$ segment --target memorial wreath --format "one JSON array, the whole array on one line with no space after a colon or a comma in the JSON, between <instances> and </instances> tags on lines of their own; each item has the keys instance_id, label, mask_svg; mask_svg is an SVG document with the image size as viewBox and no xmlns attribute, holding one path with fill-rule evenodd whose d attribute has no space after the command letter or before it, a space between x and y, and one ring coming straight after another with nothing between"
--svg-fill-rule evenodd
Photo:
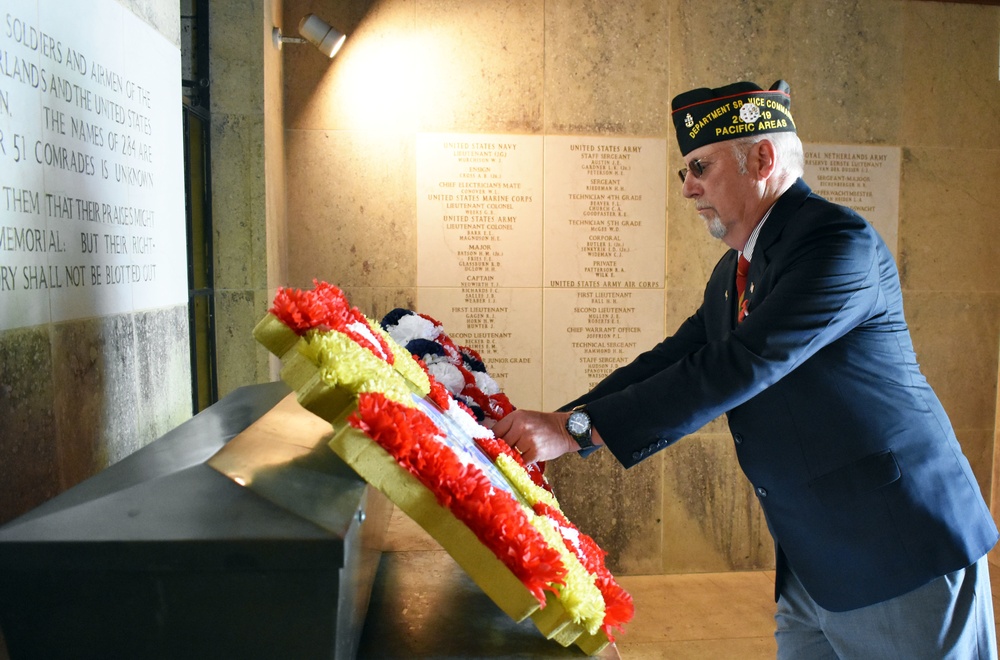
<instances>
[{"instance_id":1,"label":"memorial wreath","mask_svg":"<svg viewBox=\"0 0 1000 660\"><path fill-rule=\"evenodd\" d=\"M634 614L632 600L604 565L605 551L565 517L544 475L544 465L530 464L487 428L514 408L489 374L480 355L453 342L434 318L408 310L394 309L380 324L365 317L336 286L315 280L313 290L279 288L269 312L254 331L256 339L283 361L282 378L296 390L301 404L334 425L331 447L364 478L426 529L506 613L519 621L529 615L542 633L565 646L574 644L591 654L603 648ZM487 552L507 570L492 570Z\"/></svg>"}]
</instances>

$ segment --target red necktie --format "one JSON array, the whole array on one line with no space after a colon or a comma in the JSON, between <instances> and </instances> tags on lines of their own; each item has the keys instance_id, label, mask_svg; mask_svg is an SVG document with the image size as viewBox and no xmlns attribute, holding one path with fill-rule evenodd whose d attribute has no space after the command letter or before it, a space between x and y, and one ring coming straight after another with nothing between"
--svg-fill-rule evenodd
<instances>
[{"instance_id":1,"label":"red necktie","mask_svg":"<svg viewBox=\"0 0 1000 660\"><path fill-rule=\"evenodd\" d=\"M748 271L750 263L741 253L737 265L736 280L738 311L737 322L741 322L745 317L747 313L747 301L744 296Z\"/></svg>"}]
</instances>

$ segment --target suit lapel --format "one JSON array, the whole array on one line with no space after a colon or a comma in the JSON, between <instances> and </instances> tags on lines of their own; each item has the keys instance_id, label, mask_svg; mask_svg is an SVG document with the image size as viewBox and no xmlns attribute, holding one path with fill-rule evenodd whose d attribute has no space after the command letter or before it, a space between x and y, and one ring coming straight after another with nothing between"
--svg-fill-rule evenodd
<instances>
[{"instance_id":1,"label":"suit lapel","mask_svg":"<svg viewBox=\"0 0 1000 660\"><path fill-rule=\"evenodd\" d=\"M779 198L763 226L757 239L748 275L748 283L754 283L760 280L770 261L768 252L779 244L781 235L786 225L799 209L811 192L807 184L800 178ZM736 328L738 312L737 308L735 279L738 256L738 251L731 250L725 255L724 274L726 288L724 296L728 311L721 317L727 320L726 333ZM753 294L752 284L748 284L748 290L745 295L749 298Z\"/></svg>"},{"instance_id":2,"label":"suit lapel","mask_svg":"<svg viewBox=\"0 0 1000 660\"><path fill-rule=\"evenodd\" d=\"M736 303L736 290L735 279L738 255L737 251L731 249L724 254L711 279L707 291L708 301L720 311L716 315L718 322L717 332L719 337L724 336L735 328L737 316Z\"/></svg>"}]
</instances>

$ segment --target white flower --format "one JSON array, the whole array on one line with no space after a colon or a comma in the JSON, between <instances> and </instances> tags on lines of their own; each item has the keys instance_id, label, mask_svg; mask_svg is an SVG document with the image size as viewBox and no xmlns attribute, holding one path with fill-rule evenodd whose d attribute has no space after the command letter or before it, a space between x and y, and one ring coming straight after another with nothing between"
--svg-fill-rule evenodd
<instances>
[{"instance_id":1,"label":"white flower","mask_svg":"<svg viewBox=\"0 0 1000 660\"><path fill-rule=\"evenodd\" d=\"M425 362L427 365L429 373L451 393L455 395L459 394L463 389L465 385L465 380L460 370L454 365L449 362L446 358L438 356L432 356L430 360Z\"/></svg>"},{"instance_id":2,"label":"white flower","mask_svg":"<svg viewBox=\"0 0 1000 660\"><path fill-rule=\"evenodd\" d=\"M488 396L491 396L500 392L500 387L492 377L485 372L473 372L476 382L476 387Z\"/></svg>"},{"instance_id":3,"label":"white flower","mask_svg":"<svg viewBox=\"0 0 1000 660\"><path fill-rule=\"evenodd\" d=\"M471 416L466 411L462 409L452 400L449 408L445 413L450 419L458 424L466 434L473 438L490 438L495 437L492 431L482 426Z\"/></svg>"},{"instance_id":4,"label":"white flower","mask_svg":"<svg viewBox=\"0 0 1000 660\"><path fill-rule=\"evenodd\" d=\"M410 314L400 318L395 327L389 328L389 333L396 342L402 346L406 346L411 341L415 339L420 339L435 340L440 335L441 329L430 321L416 314Z\"/></svg>"},{"instance_id":5,"label":"white flower","mask_svg":"<svg viewBox=\"0 0 1000 660\"><path fill-rule=\"evenodd\" d=\"M347 325L348 329L356 333L366 339L371 346L376 355L384 360L388 358L383 351L382 346L368 325L359 321L355 321Z\"/></svg>"}]
</instances>

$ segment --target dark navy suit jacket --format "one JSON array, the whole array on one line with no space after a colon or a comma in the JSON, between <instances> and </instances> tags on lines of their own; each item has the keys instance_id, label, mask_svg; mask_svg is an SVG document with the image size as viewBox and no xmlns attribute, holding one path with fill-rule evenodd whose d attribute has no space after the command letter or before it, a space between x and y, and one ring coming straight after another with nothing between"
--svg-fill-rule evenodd
<instances>
[{"instance_id":1,"label":"dark navy suit jacket","mask_svg":"<svg viewBox=\"0 0 1000 660\"><path fill-rule=\"evenodd\" d=\"M883 241L863 218L818 196L800 179L779 199L762 228L755 247L748 278L749 315L737 325L734 282L737 253L730 249L714 268L701 306L673 335L607 377L590 392L566 406L584 403L606 445L627 468L726 412L741 467L754 488L776 544L780 577L784 558L818 604L831 611L855 609L903 594L941 575L970 565L994 546L999 534L943 408L919 369L904 318L900 284L893 258Z\"/></svg>"}]
</instances>

